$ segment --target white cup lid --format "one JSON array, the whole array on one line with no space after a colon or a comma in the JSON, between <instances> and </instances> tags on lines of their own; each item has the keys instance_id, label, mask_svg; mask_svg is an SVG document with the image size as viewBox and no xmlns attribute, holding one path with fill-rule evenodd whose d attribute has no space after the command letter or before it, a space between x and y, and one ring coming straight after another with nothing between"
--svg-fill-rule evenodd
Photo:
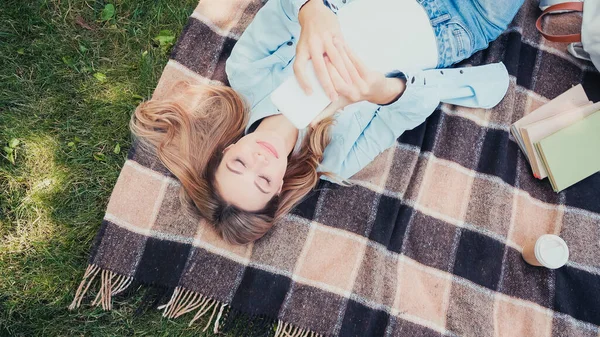
<instances>
[{"instance_id":1,"label":"white cup lid","mask_svg":"<svg viewBox=\"0 0 600 337\"><path fill-rule=\"evenodd\" d=\"M556 269L561 267L568 262L569 254L569 250L567 244L563 239L555 235L547 234L541 236L536 242L534 250L534 253L539 262L546 267L552 269Z\"/></svg>"}]
</instances>

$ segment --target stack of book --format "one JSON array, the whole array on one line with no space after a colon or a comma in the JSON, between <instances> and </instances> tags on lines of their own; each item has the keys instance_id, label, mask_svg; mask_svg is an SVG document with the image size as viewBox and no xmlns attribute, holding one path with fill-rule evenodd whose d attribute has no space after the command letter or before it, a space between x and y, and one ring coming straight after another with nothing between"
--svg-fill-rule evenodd
<instances>
[{"instance_id":1,"label":"stack of book","mask_svg":"<svg viewBox=\"0 0 600 337\"><path fill-rule=\"evenodd\" d=\"M577 85L544 105L525 116L511 126L511 132L530 163L534 176L539 179L549 178L554 191L558 192L586 178L600 170L600 102L594 103L589 100L581 85Z\"/></svg>"}]
</instances>

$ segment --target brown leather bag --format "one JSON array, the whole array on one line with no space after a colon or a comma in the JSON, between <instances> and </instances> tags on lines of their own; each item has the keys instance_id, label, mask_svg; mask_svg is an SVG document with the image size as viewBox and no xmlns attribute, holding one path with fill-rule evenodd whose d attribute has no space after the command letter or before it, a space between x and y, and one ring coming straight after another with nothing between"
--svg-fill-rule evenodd
<instances>
[{"instance_id":1,"label":"brown leather bag","mask_svg":"<svg viewBox=\"0 0 600 337\"><path fill-rule=\"evenodd\" d=\"M541 25L543 17L549 14L569 12L575 11L579 12L583 12L583 2L567 2L550 6L544 10L536 22L536 27L538 30L547 40L555 42L581 42L581 34L554 35L545 33L542 29Z\"/></svg>"},{"instance_id":2,"label":"brown leather bag","mask_svg":"<svg viewBox=\"0 0 600 337\"><path fill-rule=\"evenodd\" d=\"M584 2L566 2L550 6L544 10L536 22L536 28L548 41L570 43L567 50L575 57L593 62L596 68L600 70L600 0L587 0ZM544 16L551 14L569 12L583 12L582 33L561 35L554 35L546 33L542 30L541 24Z\"/></svg>"}]
</instances>

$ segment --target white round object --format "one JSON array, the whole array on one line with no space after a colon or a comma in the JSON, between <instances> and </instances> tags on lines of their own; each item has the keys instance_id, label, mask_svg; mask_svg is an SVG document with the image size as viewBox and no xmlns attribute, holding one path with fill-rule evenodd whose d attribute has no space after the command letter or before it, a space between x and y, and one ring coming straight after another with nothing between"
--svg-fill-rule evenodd
<instances>
[{"instance_id":1,"label":"white round object","mask_svg":"<svg viewBox=\"0 0 600 337\"><path fill-rule=\"evenodd\" d=\"M565 265L569 258L569 250L565 241L558 236L550 234L544 234L536 242L534 249L535 256L539 263L550 269L556 269Z\"/></svg>"}]
</instances>

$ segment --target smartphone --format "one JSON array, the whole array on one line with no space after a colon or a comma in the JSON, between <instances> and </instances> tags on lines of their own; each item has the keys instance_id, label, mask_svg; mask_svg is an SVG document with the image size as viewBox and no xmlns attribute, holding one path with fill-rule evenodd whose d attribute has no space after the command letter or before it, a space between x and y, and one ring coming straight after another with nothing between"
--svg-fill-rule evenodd
<instances>
[{"instance_id":1,"label":"smartphone","mask_svg":"<svg viewBox=\"0 0 600 337\"><path fill-rule=\"evenodd\" d=\"M311 60L309 61L305 73L313 91L311 95L306 95L297 80L295 76L291 76L272 92L270 97L272 102L281 113L289 119L296 128L303 129L307 127L315 117L319 115L331 102L318 80Z\"/></svg>"}]
</instances>

